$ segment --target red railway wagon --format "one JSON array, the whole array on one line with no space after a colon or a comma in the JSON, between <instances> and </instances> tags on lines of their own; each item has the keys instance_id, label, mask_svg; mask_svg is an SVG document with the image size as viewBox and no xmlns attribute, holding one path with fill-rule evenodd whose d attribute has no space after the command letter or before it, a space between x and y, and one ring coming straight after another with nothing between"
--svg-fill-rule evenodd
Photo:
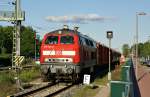
<instances>
[{"instance_id":1,"label":"red railway wagon","mask_svg":"<svg viewBox=\"0 0 150 97\"><path fill-rule=\"evenodd\" d=\"M104 65L108 65L109 63L109 47L106 46L102 44L98 43L97 44L97 65L99 66ZM110 49L110 61L113 65L113 63L119 64L119 59L121 55L120 52L116 51L117 50Z\"/></svg>"},{"instance_id":2,"label":"red railway wagon","mask_svg":"<svg viewBox=\"0 0 150 97\"><path fill-rule=\"evenodd\" d=\"M40 61L43 79L53 80L60 79L66 80L70 79L74 81L78 80L80 76L85 72L83 71L87 71L90 73L94 72L94 66L99 65L108 64L108 58L109 48L105 46L98 43L88 36L84 35L76 30L78 29L76 27L74 30L68 29L66 26L62 29L56 30L48 33L45 35L42 41L40 52ZM118 57L120 56L116 56L114 57Z\"/></svg>"}]
</instances>

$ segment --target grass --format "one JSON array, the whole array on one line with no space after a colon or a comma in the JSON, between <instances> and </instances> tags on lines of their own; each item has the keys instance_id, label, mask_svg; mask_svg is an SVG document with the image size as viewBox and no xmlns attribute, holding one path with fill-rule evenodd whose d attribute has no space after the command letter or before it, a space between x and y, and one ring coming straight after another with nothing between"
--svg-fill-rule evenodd
<instances>
[{"instance_id":1,"label":"grass","mask_svg":"<svg viewBox=\"0 0 150 97\"><path fill-rule=\"evenodd\" d=\"M106 69L102 71L91 84L95 85L98 87L93 89L89 86L86 86L86 85L82 87L81 88L76 90L73 97L92 97L96 96L96 95L100 90L102 88L97 86L102 85L106 85L108 81L107 78L107 74L108 70Z\"/></svg>"},{"instance_id":2,"label":"grass","mask_svg":"<svg viewBox=\"0 0 150 97\"><path fill-rule=\"evenodd\" d=\"M11 73L9 72L0 72L0 83L13 83L13 78Z\"/></svg>"},{"instance_id":3,"label":"grass","mask_svg":"<svg viewBox=\"0 0 150 97\"><path fill-rule=\"evenodd\" d=\"M22 82L28 82L40 76L40 68L38 67L34 68L21 71L20 75L19 76Z\"/></svg>"},{"instance_id":4,"label":"grass","mask_svg":"<svg viewBox=\"0 0 150 97\"><path fill-rule=\"evenodd\" d=\"M76 90L73 97L93 97L102 89L100 87L93 89L92 89L88 86L85 86L81 87L82 88ZM100 86L104 86L105 85L106 86L108 82L108 78L107 73L108 73L108 69L103 70L99 75L98 75L94 81L93 83L92 81L92 84ZM121 78L121 74L120 76L121 72L121 66L123 65L119 65L117 66L116 66L114 70L110 71L112 72L112 80L120 80Z\"/></svg>"},{"instance_id":5,"label":"grass","mask_svg":"<svg viewBox=\"0 0 150 97\"><path fill-rule=\"evenodd\" d=\"M91 86L85 86L81 88L76 90L75 93L76 94L72 96L75 97L94 97L97 93L98 92L100 91L100 88L93 89L89 87Z\"/></svg>"},{"instance_id":6,"label":"grass","mask_svg":"<svg viewBox=\"0 0 150 97\"><path fill-rule=\"evenodd\" d=\"M10 93L15 92L14 88L15 90L15 88L13 84L14 84L13 77L11 76L12 74L8 72L0 72L0 97L4 97ZM12 90L12 88L13 88L13 89Z\"/></svg>"},{"instance_id":7,"label":"grass","mask_svg":"<svg viewBox=\"0 0 150 97\"><path fill-rule=\"evenodd\" d=\"M14 71L8 71L6 72L0 72L0 97L5 97L12 94L16 92L17 90L14 78ZM19 72L19 77L21 80L21 82L28 82L35 79L40 76L40 68L38 67L34 67L36 68L26 69L28 70L23 70Z\"/></svg>"}]
</instances>

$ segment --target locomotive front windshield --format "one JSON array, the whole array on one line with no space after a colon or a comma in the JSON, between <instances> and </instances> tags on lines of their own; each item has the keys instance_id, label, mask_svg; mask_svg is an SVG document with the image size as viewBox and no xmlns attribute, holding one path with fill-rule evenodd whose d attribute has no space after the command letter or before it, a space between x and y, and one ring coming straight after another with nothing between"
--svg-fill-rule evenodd
<instances>
[{"instance_id":1,"label":"locomotive front windshield","mask_svg":"<svg viewBox=\"0 0 150 97\"><path fill-rule=\"evenodd\" d=\"M48 36L45 42L45 44L58 44L58 36Z\"/></svg>"},{"instance_id":2,"label":"locomotive front windshield","mask_svg":"<svg viewBox=\"0 0 150 97\"><path fill-rule=\"evenodd\" d=\"M60 43L63 44L73 44L74 42L74 37L72 36L66 35L68 36L61 36Z\"/></svg>"}]
</instances>

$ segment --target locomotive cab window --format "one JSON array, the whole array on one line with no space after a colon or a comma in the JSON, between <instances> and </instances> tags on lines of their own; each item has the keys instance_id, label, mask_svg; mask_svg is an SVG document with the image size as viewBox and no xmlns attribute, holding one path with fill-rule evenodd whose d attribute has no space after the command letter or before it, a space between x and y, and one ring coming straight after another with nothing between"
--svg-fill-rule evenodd
<instances>
[{"instance_id":1,"label":"locomotive cab window","mask_svg":"<svg viewBox=\"0 0 150 97\"><path fill-rule=\"evenodd\" d=\"M58 44L58 36L48 36L45 42L45 44Z\"/></svg>"},{"instance_id":2,"label":"locomotive cab window","mask_svg":"<svg viewBox=\"0 0 150 97\"><path fill-rule=\"evenodd\" d=\"M69 36L61 36L60 43L63 44L73 44L74 42L74 37L72 36L67 35Z\"/></svg>"}]
</instances>

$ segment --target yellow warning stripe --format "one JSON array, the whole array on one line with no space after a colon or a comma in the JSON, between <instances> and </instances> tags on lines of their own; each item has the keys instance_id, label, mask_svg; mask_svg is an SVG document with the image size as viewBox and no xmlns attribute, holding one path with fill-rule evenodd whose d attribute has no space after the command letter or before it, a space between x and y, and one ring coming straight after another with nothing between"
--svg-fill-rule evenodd
<instances>
[{"instance_id":1,"label":"yellow warning stripe","mask_svg":"<svg viewBox=\"0 0 150 97\"><path fill-rule=\"evenodd\" d=\"M12 61L16 64L14 65L19 65L23 62L24 58L24 56L14 56L14 60L13 58L14 61Z\"/></svg>"}]
</instances>

